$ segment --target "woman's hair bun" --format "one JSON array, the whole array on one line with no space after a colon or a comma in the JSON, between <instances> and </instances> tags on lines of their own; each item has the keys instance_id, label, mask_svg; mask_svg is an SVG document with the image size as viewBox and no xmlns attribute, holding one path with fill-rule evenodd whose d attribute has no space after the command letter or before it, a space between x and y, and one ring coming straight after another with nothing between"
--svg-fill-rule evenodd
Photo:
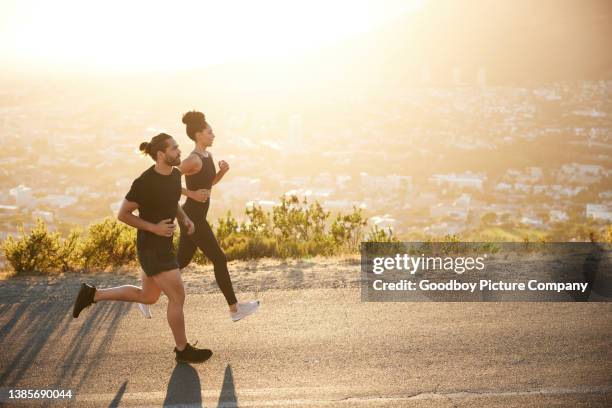
<instances>
[{"instance_id":1,"label":"woman's hair bun","mask_svg":"<svg viewBox=\"0 0 612 408\"><path fill-rule=\"evenodd\" d=\"M205 115L201 112L197 111L193 110L195 111L190 111L185 113L182 118L182 123L189 126L198 125L204 123L205 123Z\"/></svg>"},{"instance_id":2,"label":"woman's hair bun","mask_svg":"<svg viewBox=\"0 0 612 408\"><path fill-rule=\"evenodd\" d=\"M186 113L185 113L182 118L182 123L186 125L190 122L190 117L191 111Z\"/></svg>"},{"instance_id":3,"label":"woman's hair bun","mask_svg":"<svg viewBox=\"0 0 612 408\"><path fill-rule=\"evenodd\" d=\"M147 153L147 149L148 149L150 143L148 142L142 142L139 147L139 150L144 153Z\"/></svg>"}]
</instances>

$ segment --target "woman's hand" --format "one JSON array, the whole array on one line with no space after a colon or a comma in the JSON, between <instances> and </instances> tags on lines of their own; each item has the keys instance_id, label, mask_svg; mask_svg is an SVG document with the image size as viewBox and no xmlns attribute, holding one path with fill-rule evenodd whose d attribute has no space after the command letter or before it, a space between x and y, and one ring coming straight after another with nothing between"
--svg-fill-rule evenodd
<instances>
[{"instance_id":1,"label":"woman's hand","mask_svg":"<svg viewBox=\"0 0 612 408\"><path fill-rule=\"evenodd\" d=\"M187 217L185 217L184 221L183 219L183 224L187 229L188 236L193 234L195 230L195 226L193 222Z\"/></svg>"},{"instance_id":2,"label":"woman's hand","mask_svg":"<svg viewBox=\"0 0 612 408\"><path fill-rule=\"evenodd\" d=\"M225 173L229 170L229 165L226 161L222 160L218 162L219 166L220 172Z\"/></svg>"}]
</instances>

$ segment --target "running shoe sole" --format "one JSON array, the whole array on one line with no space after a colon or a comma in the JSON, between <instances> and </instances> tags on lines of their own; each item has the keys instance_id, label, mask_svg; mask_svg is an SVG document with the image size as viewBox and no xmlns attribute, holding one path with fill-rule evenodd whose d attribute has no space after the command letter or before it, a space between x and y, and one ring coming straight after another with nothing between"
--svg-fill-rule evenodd
<instances>
[{"instance_id":1,"label":"running shoe sole","mask_svg":"<svg viewBox=\"0 0 612 408\"><path fill-rule=\"evenodd\" d=\"M82 283L78 294L73 307L73 318L78 318L82 310L89 306L93 303L93 297L95 294L95 287Z\"/></svg>"},{"instance_id":2,"label":"running shoe sole","mask_svg":"<svg viewBox=\"0 0 612 408\"><path fill-rule=\"evenodd\" d=\"M256 307L248 313L241 315L238 317L237 318L232 315L231 314L231 318L233 322L237 322L252 314L256 313L258 311L261 304L259 300L258 300L254 302L258 303L257 304L257 307Z\"/></svg>"}]
</instances>

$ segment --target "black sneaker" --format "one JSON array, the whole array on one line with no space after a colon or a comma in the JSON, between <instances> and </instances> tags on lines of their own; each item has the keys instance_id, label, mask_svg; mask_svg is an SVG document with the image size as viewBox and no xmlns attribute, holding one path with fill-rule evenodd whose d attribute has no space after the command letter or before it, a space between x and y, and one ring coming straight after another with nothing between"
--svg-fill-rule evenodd
<instances>
[{"instance_id":1,"label":"black sneaker","mask_svg":"<svg viewBox=\"0 0 612 408\"><path fill-rule=\"evenodd\" d=\"M190 345L188 342L186 346L181 352L175 347L174 351L176 354L176 362L193 363L200 363L204 362L210 358L213 354L211 350L207 349L200 349Z\"/></svg>"},{"instance_id":2,"label":"black sneaker","mask_svg":"<svg viewBox=\"0 0 612 408\"><path fill-rule=\"evenodd\" d=\"M89 285L85 283L82 283L77 297L74 304L73 311L73 318L77 318L82 310L87 307L94 303L94 296L97 289L93 286Z\"/></svg>"}]
</instances>

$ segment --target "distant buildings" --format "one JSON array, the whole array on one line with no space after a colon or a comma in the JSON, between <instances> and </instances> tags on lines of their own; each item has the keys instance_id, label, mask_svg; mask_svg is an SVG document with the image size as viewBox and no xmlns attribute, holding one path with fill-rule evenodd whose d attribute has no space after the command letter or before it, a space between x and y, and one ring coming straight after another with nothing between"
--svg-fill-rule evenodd
<instances>
[{"instance_id":1,"label":"distant buildings","mask_svg":"<svg viewBox=\"0 0 612 408\"><path fill-rule=\"evenodd\" d=\"M397 222L398 221L389 214L385 214L383 215L379 215L371 217L369 221L372 225L377 227L381 229L388 230L386 229L391 228L393 230Z\"/></svg>"},{"instance_id":2,"label":"distant buildings","mask_svg":"<svg viewBox=\"0 0 612 408\"><path fill-rule=\"evenodd\" d=\"M279 204L275 201L271 200L252 200L247 202L246 201L245 207L251 209L255 206L260 207L264 210L269 211L273 209L273 208Z\"/></svg>"},{"instance_id":3,"label":"distant buildings","mask_svg":"<svg viewBox=\"0 0 612 408\"><path fill-rule=\"evenodd\" d=\"M16 205L21 208L25 207L30 208L34 206L34 202L32 194L32 189L22 184L14 188L9 191L10 195L14 197L16 202Z\"/></svg>"},{"instance_id":4,"label":"distant buildings","mask_svg":"<svg viewBox=\"0 0 612 408\"><path fill-rule=\"evenodd\" d=\"M533 228L540 228L544 227L544 222L540 218L533 215L526 215L521 218L520 222L523 224Z\"/></svg>"},{"instance_id":5,"label":"distant buildings","mask_svg":"<svg viewBox=\"0 0 612 408\"><path fill-rule=\"evenodd\" d=\"M549 214L549 218L551 222L555 223L556 222L564 222L568 220L569 218L568 214L564 211L558 210L550 210Z\"/></svg>"},{"instance_id":6,"label":"distant buildings","mask_svg":"<svg viewBox=\"0 0 612 408\"><path fill-rule=\"evenodd\" d=\"M19 207L15 205L0 205L0 215L4 216L8 215L12 215L18 213Z\"/></svg>"},{"instance_id":7,"label":"distant buildings","mask_svg":"<svg viewBox=\"0 0 612 408\"><path fill-rule=\"evenodd\" d=\"M463 174L436 174L431 177L432 180L436 182L438 186L447 185L453 186L459 188L473 188L479 190L483 190L483 183L486 179L486 176L468 172Z\"/></svg>"},{"instance_id":8,"label":"distant buildings","mask_svg":"<svg viewBox=\"0 0 612 408\"><path fill-rule=\"evenodd\" d=\"M375 192L382 193L389 193L401 190L408 192L412 190L412 177L394 174L381 176L377 176L362 172L360 175L360 180L362 188L366 193L371 193Z\"/></svg>"},{"instance_id":9,"label":"distant buildings","mask_svg":"<svg viewBox=\"0 0 612 408\"><path fill-rule=\"evenodd\" d=\"M569 182L590 183L598 182L604 174L604 169L602 166L598 165L572 163L570 164L565 164L561 166L561 175L563 179Z\"/></svg>"},{"instance_id":10,"label":"distant buildings","mask_svg":"<svg viewBox=\"0 0 612 408\"><path fill-rule=\"evenodd\" d=\"M44 197L39 200L40 203L49 205L55 207L60 208L64 208L74 204L79 201L78 200L77 196L55 194L51 194Z\"/></svg>"},{"instance_id":11,"label":"distant buildings","mask_svg":"<svg viewBox=\"0 0 612 408\"><path fill-rule=\"evenodd\" d=\"M430 207L430 215L435 218L444 217L450 217L463 222L467 221L468 216L470 209L470 205L471 199L470 195L464 193L451 204L439 203L435 204Z\"/></svg>"},{"instance_id":12,"label":"distant buildings","mask_svg":"<svg viewBox=\"0 0 612 408\"><path fill-rule=\"evenodd\" d=\"M591 218L597 220L612 221L612 213L609 209L607 205L599 204L586 204L586 217Z\"/></svg>"},{"instance_id":13,"label":"distant buildings","mask_svg":"<svg viewBox=\"0 0 612 408\"><path fill-rule=\"evenodd\" d=\"M258 178L245 177L239 176L240 177L235 177L225 180L216 187L215 188L215 195L219 194L219 195L223 201L233 201L249 197L254 198L260 196L261 188L261 180Z\"/></svg>"},{"instance_id":14,"label":"distant buildings","mask_svg":"<svg viewBox=\"0 0 612 408\"><path fill-rule=\"evenodd\" d=\"M52 212L39 210L36 210L32 212L32 216L35 220L39 218L46 222L48 224L53 223L54 221L54 215Z\"/></svg>"},{"instance_id":15,"label":"distant buildings","mask_svg":"<svg viewBox=\"0 0 612 408\"><path fill-rule=\"evenodd\" d=\"M460 67L450 64L442 73L422 66L421 83L433 85L405 89L373 105L365 94L350 100L320 99L321 108L342 107L340 116L330 109L330 118L323 118L313 126L310 115L285 111L273 116L242 113L230 113L224 129L219 129L228 145L219 145L219 158L229 157L233 169L231 175L214 187L210 219L227 212L243 214L245 203L271 210L282 193L318 201L327 211L344 212L358 206L379 228L394 227L399 234L414 231L443 235L480 227L483 214L491 212L497 216L490 224L504 228L522 223L535 228L547 228L549 223L583 222L586 217L599 223L609 223L612 195L608 182L612 143L611 116L607 111L612 81L581 84L555 84L538 87L500 87L487 85L487 67ZM72 105L63 113L59 111L34 129L40 141L49 141L42 151L28 136L33 131L29 108L6 117L21 119L0 124L0 137L9 148L0 159L0 171L5 187L0 193L0 213L5 219L4 230L12 230L37 218L87 225L93 219L116 213L135 175L151 163L137 155L135 142L125 140L131 129L144 128L142 124L160 122L155 113L135 110L99 128L91 128L91 124L104 122L78 114L79 120L64 120L74 114ZM484 165L472 168L468 161L458 174L434 166L454 159L458 153L483 157L494 151L500 154L518 154L529 139L555 144L560 140L571 155L565 162L516 160L514 169L505 169L487 161L487 173L477 173ZM561 107L566 116L553 125L542 125L536 121L542 103ZM98 140L107 142L104 147L92 150L87 142ZM306 154L325 166L311 165L303 160ZM158 132L157 124L146 132ZM452 82L466 86L446 87Z\"/></svg>"}]
</instances>

